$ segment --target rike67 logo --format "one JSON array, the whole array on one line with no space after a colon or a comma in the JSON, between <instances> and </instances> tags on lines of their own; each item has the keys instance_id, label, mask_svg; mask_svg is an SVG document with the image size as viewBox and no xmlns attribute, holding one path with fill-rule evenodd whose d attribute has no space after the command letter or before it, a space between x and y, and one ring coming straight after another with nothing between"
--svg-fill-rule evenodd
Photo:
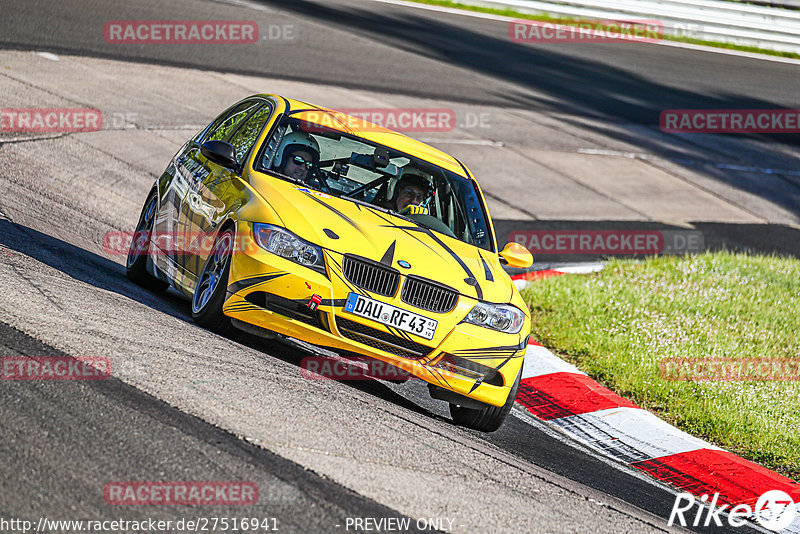
<instances>
[{"instance_id":1,"label":"rike67 logo","mask_svg":"<svg viewBox=\"0 0 800 534\"><path fill-rule=\"evenodd\" d=\"M729 504L718 505L719 493L715 493L709 502L709 495L702 495L698 502L694 495L687 493L682 493L677 496L668 521L668 526L672 526L676 523L684 527L690 524L695 527L702 526L717 526L722 527L725 520L731 527L740 527L745 525L747 519L753 519L766 529L778 532L788 528L794 521L796 514L796 506L790 495L780 490L770 490L761 495L753 507L748 504L740 504L733 506ZM690 512L698 504L696 511ZM688 522L685 515L689 516Z\"/></svg>"}]
</instances>

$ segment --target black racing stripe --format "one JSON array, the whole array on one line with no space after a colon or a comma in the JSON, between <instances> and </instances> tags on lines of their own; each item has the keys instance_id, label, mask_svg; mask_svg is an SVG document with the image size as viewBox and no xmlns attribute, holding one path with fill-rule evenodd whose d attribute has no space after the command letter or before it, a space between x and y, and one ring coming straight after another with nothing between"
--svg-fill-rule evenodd
<instances>
[{"instance_id":1,"label":"black racing stripe","mask_svg":"<svg viewBox=\"0 0 800 534\"><path fill-rule=\"evenodd\" d=\"M480 354L476 355L454 354L454 356L457 356L463 359L466 359L471 361L494 360L501 358L512 358L516 357L520 358L523 356L516 356L511 353L498 353L496 354Z\"/></svg>"},{"instance_id":2,"label":"black racing stripe","mask_svg":"<svg viewBox=\"0 0 800 534\"><path fill-rule=\"evenodd\" d=\"M438 369L431 367L426 368L437 380L441 384L445 384L448 389L452 390L452 387L446 377L444 377Z\"/></svg>"},{"instance_id":3,"label":"black racing stripe","mask_svg":"<svg viewBox=\"0 0 800 534\"><path fill-rule=\"evenodd\" d=\"M309 107L307 108L303 108L291 109L287 110L287 115L291 116L299 113L306 112L316 112L325 113L330 115L331 113L329 110L321 109L317 107ZM303 102L303 104L312 106L314 105Z\"/></svg>"},{"instance_id":4,"label":"black racing stripe","mask_svg":"<svg viewBox=\"0 0 800 534\"><path fill-rule=\"evenodd\" d=\"M407 230L408 227L402 226L397 225L387 218L383 216L383 214L375 210L371 210L372 213L380 218L384 221L388 223L385 227L393 228L403 230L406 234L415 239L421 244L425 246L429 249L435 253L440 257L444 257L437 250L433 248L427 243L418 238L418 237Z\"/></svg>"},{"instance_id":5,"label":"black racing stripe","mask_svg":"<svg viewBox=\"0 0 800 534\"><path fill-rule=\"evenodd\" d=\"M329 315L326 313L319 313L318 316L322 323L323 327L323 329L329 332L332 332L331 327Z\"/></svg>"},{"instance_id":6,"label":"black racing stripe","mask_svg":"<svg viewBox=\"0 0 800 534\"><path fill-rule=\"evenodd\" d=\"M434 234L430 229L422 227L398 227L407 229L410 231L414 231L424 233L433 239L438 244L449 253L452 258L456 260L468 276L476 281L475 287L478 299L483 300L483 292L481 287L477 280L469 268L459 256L442 241L437 237Z\"/></svg>"},{"instance_id":7,"label":"black racing stripe","mask_svg":"<svg viewBox=\"0 0 800 534\"><path fill-rule=\"evenodd\" d=\"M350 284L349 281L338 273L335 273L337 277L345 284L350 291L361 295L367 297L371 296L365 291L361 289L356 286Z\"/></svg>"},{"instance_id":8,"label":"black racing stripe","mask_svg":"<svg viewBox=\"0 0 800 534\"><path fill-rule=\"evenodd\" d=\"M439 354L434 351L429 354L430 355L425 356L419 360L418 361L420 364L425 365L431 365L431 362L436 359L439 355Z\"/></svg>"},{"instance_id":9,"label":"black racing stripe","mask_svg":"<svg viewBox=\"0 0 800 534\"><path fill-rule=\"evenodd\" d=\"M378 323L383 325L387 330L390 334L397 336L395 337L400 337L409 341L413 341L406 335L400 330L390 325L385 325L382 323Z\"/></svg>"},{"instance_id":10,"label":"black racing stripe","mask_svg":"<svg viewBox=\"0 0 800 534\"><path fill-rule=\"evenodd\" d=\"M345 278L339 273L342 273L342 267L328 252L328 260L330 263L338 268L338 272L334 270L331 271L353 292L357 293L366 297L370 297L371 296L364 290L352 284Z\"/></svg>"},{"instance_id":11,"label":"black racing stripe","mask_svg":"<svg viewBox=\"0 0 800 534\"><path fill-rule=\"evenodd\" d=\"M517 348L512 351L505 350L503 351L498 351L494 353L485 353L475 354L469 353L469 350L463 351L452 351L451 353L460 357L467 357L471 360L485 360L496 359L505 356L505 359L494 369L498 370L507 364L512 359L521 357L523 356L516 356ZM473 349L477 351L481 349Z\"/></svg>"},{"instance_id":12,"label":"black racing stripe","mask_svg":"<svg viewBox=\"0 0 800 534\"><path fill-rule=\"evenodd\" d=\"M405 227L399 226L392 224L390 220L390 225L382 225L382 227L387 228L393 228L403 230L406 234L415 239L421 244L425 246L430 250L435 253L442 258L446 258L438 252L438 251L410 232L408 230L409 227Z\"/></svg>"},{"instance_id":13,"label":"black racing stripe","mask_svg":"<svg viewBox=\"0 0 800 534\"><path fill-rule=\"evenodd\" d=\"M224 310L226 312L235 312L248 311L259 310L261 309L257 307L252 305L247 305L249 306L237 306L225 307Z\"/></svg>"},{"instance_id":14,"label":"black racing stripe","mask_svg":"<svg viewBox=\"0 0 800 534\"><path fill-rule=\"evenodd\" d=\"M473 348L463 349L456 351L451 351L451 353L480 353L485 352L500 351L504 352L511 351L515 352L525 348L518 345L514 346L504 346L481 348Z\"/></svg>"},{"instance_id":15,"label":"black racing stripe","mask_svg":"<svg viewBox=\"0 0 800 534\"><path fill-rule=\"evenodd\" d=\"M486 279L487 281L492 282L494 281L493 275L487 263L480 252L480 250L478 253L483 265L485 273Z\"/></svg>"},{"instance_id":16,"label":"black racing stripe","mask_svg":"<svg viewBox=\"0 0 800 534\"><path fill-rule=\"evenodd\" d=\"M514 357L513 355L509 355L509 357L505 360L498 366L495 368L498 370L500 369L506 364Z\"/></svg>"},{"instance_id":17,"label":"black racing stripe","mask_svg":"<svg viewBox=\"0 0 800 534\"><path fill-rule=\"evenodd\" d=\"M482 383L483 382L483 378L480 378L476 380L474 385L472 387L469 392L469 394L473 393Z\"/></svg>"},{"instance_id":18,"label":"black racing stripe","mask_svg":"<svg viewBox=\"0 0 800 534\"><path fill-rule=\"evenodd\" d=\"M395 327L390 326L386 325L389 330L395 335L402 338L415 343L419 344L411 338L410 334L406 332ZM433 350L433 347L430 348Z\"/></svg>"},{"instance_id":19,"label":"black racing stripe","mask_svg":"<svg viewBox=\"0 0 800 534\"><path fill-rule=\"evenodd\" d=\"M392 265L395 251L396 243L396 239L389 247L381 258L380 263L390 266Z\"/></svg>"},{"instance_id":20,"label":"black racing stripe","mask_svg":"<svg viewBox=\"0 0 800 534\"><path fill-rule=\"evenodd\" d=\"M326 208L344 220L349 224L360 232L366 237L368 237L366 233L362 229L355 221L348 216L337 209L329 205L318 198L314 195L310 193L305 193L308 197Z\"/></svg>"},{"instance_id":21,"label":"black racing stripe","mask_svg":"<svg viewBox=\"0 0 800 534\"><path fill-rule=\"evenodd\" d=\"M244 289L260 283L275 279L290 273L282 272L277 272L266 275L260 275L239 280L229 285L227 291L232 294Z\"/></svg>"},{"instance_id":22,"label":"black racing stripe","mask_svg":"<svg viewBox=\"0 0 800 534\"><path fill-rule=\"evenodd\" d=\"M475 353L468 352L464 352L452 351L451 354L458 356L462 356L472 358L479 358L484 359L500 357L510 354L512 355L516 353L516 351L511 351L507 350L503 351L496 351L486 350L488 351L473 352Z\"/></svg>"},{"instance_id":23,"label":"black racing stripe","mask_svg":"<svg viewBox=\"0 0 800 534\"><path fill-rule=\"evenodd\" d=\"M249 303L246 306L242 305L236 305L228 307L224 307L223 310L225 312L233 312L254 311L258 311L262 309Z\"/></svg>"}]
</instances>

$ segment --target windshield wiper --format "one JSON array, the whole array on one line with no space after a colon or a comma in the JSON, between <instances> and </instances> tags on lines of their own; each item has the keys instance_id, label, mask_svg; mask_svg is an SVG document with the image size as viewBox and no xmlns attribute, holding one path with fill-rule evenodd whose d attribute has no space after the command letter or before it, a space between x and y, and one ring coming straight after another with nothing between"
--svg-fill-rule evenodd
<instances>
[{"instance_id":1,"label":"windshield wiper","mask_svg":"<svg viewBox=\"0 0 800 534\"><path fill-rule=\"evenodd\" d=\"M388 214L399 217L415 224L425 226L424 224L414 220L410 219L404 215L400 214L396 211L391 209L380 206L364 201L353 198L346 197L346 195L343 195L339 198L347 198L347 200L366 207Z\"/></svg>"}]
</instances>

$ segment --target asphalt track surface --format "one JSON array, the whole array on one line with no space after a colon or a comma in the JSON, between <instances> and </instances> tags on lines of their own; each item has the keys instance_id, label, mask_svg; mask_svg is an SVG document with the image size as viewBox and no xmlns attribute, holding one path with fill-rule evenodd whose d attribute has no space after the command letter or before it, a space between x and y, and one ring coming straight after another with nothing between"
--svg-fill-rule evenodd
<instances>
[{"instance_id":1,"label":"asphalt track surface","mask_svg":"<svg viewBox=\"0 0 800 534\"><path fill-rule=\"evenodd\" d=\"M643 124L657 124L660 110L691 108L791 108L797 104L798 66L659 46L642 47L637 43L565 46L557 44L535 47L509 42L507 25L493 21L450 16L364 0L331 2L300 0L255 0L237 8L237 2L203 2L180 0L167 3L151 0L132 3L68 0L54 4L43 0L29 0L23 3L5 2L6 23L0 41L3 47L26 49L42 47L55 52L74 53L267 76L359 88L485 104L518 105L531 108L554 107L573 112L582 112ZM148 46L138 45L109 45L96 30L110 20L188 18L201 19L257 19L261 25L295 24L296 40L261 48L230 45L202 48L195 45ZM260 13L244 6L263 6L266 11ZM799 138L782 136L786 143L796 143Z\"/></svg>"},{"instance_id":2,"label":"asphalt track surface","mask_svg":"<svg viewBox=\"0 0 800 534\"><path fill-rule=\"evenodd\" d=\"M536 197L515 186L531 176L573 172L561 160L537 160L534 152L549 141L528 124L512 121L495 123L488 137L512 147L499 163L477 146L442 145L444 149L471 163L477 176L508 176L494 191L484 188L513 208L508 215L491 208L497 226L503 231L519 226L515 221L526 218L532 229L587 227L583 220L594 220L596 229L650 225L650 229L681 230L688 222L705 234L708 248L751 249L800 255L800 212L799 135L787 134L737 136L661 133L658 124L662 109L797 109L800 74L798 65L674 47L634 43L524 45L509 41L507 23L364 0L330 2L247 0L206 1L180 0L164 3L153 0L129 3L68 0L54 4L41 0L27 0L23 3L5 1L0 47L12 50L47 50L51 52L245 74L338 87L448 102L452 106L491 106L555 116L560 128L579 128L603 137L623 154L647 153L649 169L639 160L634 181L640 184L642 176L661 170L693 186L682 195L644 194L627 202L609 182L626 173L620 169L582 178L581 191L572 191L573 184L553 185L553 196L545 195L548 183L538 184ZM110 20L155 20L188 18L255 20L263 38L258 46L226 45L122 45L105 43L101 29ZM270 30L290 26L292 39L270 39ZM735 206L732 212L697 195L707 193ZM656 214L642 208L655 195L663 200ZM625 209L609 210L607 201L621 202ZM594 164L584 159L574 163L586 169ZM601 195L585 197L588 189Z\"/></svg>"},{"instance_id":3,"label":"asphalt track surface","mask_svg":"<svg viewBox=\"0 0 800 534\"><path fill-rule=\"evenodd\" d=\"M639 532L663 530L674 498L672 492L577 449L521 417L511 417L501 430L489 436L453 427L440 404L430 400L420 383L314 383L297 379L301 351L245 337L234 341L216 337L191 325L188 304L171 294L155 296L127 282L121 264L90 251L84 243L105 228L117 212L133 218L147 188L146 181L126 186L124 202L94 184L83 194L80 181L114 179L92 175L92 161L82 161L69 192L45 178L60 166L93 154L90 150L58 159L75 146L57 139L38 152L33 142L0 146L3 170L0 206L1 284L0 347L5 355L107 354L122 362L120 376L100 383L0 383L3 475L0 498L0 517L80 519L93 518L174 518L242 513L217 507L212 512L176 507L112 507L102 502L102 484L114 480L250 480L258 483L262 499L244 515L278 518L282 531L339 531L347 517L423 517L425 499L439 515L455 518L454 531L557 532ZM661 108L797 107L798 66L664 47L526 48L509 45L491 22L422 12L371 2L258 2L266 11L213 2L61 3L5 3L0 46L9 50L43 50L64 54L246 74L486 105L513 105L651 126ZM260 19L263 23L296 24L303 42L245 50L220 47L109 47L96 30L110 19ZM790 137L758 139L753 163L772 158L791 166ZM89 195L93 203L76 216L80 197ZM496 504L492 515L485 517L487 502Z\"/></svg>"},{"instance_id":4,"label":"asphalt track surface","mask_svg":"<svg viewBox=\"0 0 800 534\"><path fill-rule=\"evenodd\" d=\"M171 474L170 480L223 480L255 482L260 489L259 501L247 508L246 517L266 518L281 531L328 531L335 525L346 525L347 517L390 517L402 519L402 515L314 474L293 463L174 408L116 379L102 381L17 383L6 383L0 391L3 439L0 449L5 466L3 497L0 514L4 518L48 517L53 520L67 516L85 518L117 518L117 513L97 489L97 480L127 480L133 472L142 480L163 480L166 472ZM1 323L0 347L4 356L67 355ZM183 518L193 519L204 516L195 506L152 506L124 516L127 520L178 521ZM233 506L214 506L214 516L221 517L243 517L241 510Z\"/></svg>"}]
</instances>

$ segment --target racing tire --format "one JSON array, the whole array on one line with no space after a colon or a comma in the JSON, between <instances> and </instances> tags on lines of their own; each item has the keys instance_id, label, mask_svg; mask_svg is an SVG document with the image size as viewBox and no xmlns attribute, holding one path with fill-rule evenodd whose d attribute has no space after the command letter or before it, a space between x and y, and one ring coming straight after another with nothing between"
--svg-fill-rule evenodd
<instances>
[{"instance_id":1,"label":"racing tire","mask_svg":"<svg viewBox=\"0 0 800 534\"><path fill-rule=\"evenodd\" d=\"M521 368L511 389L505 404L499 407L487 405L482 408L467 408L451 403L449 405L450 413L453 420L458 425L484 432L494 432L500 428L513 407L518 391L521 378L522 370Z\"/></svg>"},{"instance_id":2,"label":"racing tire","mask_svg":"<svg viewBox=\"0 0 800 534\"><path fill-rule=\"evenodd\" d=\"M235 234L232 228L222 229L217 237L211 252L203 268L192 298L192 318L199 325L211 331L224 335L232 334L233 328L230 318L224 315L222 309L226 298L228 281Z\"/></svg>"},{"instance_id":3,"label":"racing tire","mask_svg":"<svg viewBox=\"0 0 800 534\"><path fill-rule=\"evenodd\" d=\"M151 235L153 229L158 199L157 190L154 189L148 196L145 202L130 245L126 261L126 274L127 278L138 285L155 292L162 292L168 288L169 284L155 277L147 271L147 264Z\"/></svg>"}]
</instances>

